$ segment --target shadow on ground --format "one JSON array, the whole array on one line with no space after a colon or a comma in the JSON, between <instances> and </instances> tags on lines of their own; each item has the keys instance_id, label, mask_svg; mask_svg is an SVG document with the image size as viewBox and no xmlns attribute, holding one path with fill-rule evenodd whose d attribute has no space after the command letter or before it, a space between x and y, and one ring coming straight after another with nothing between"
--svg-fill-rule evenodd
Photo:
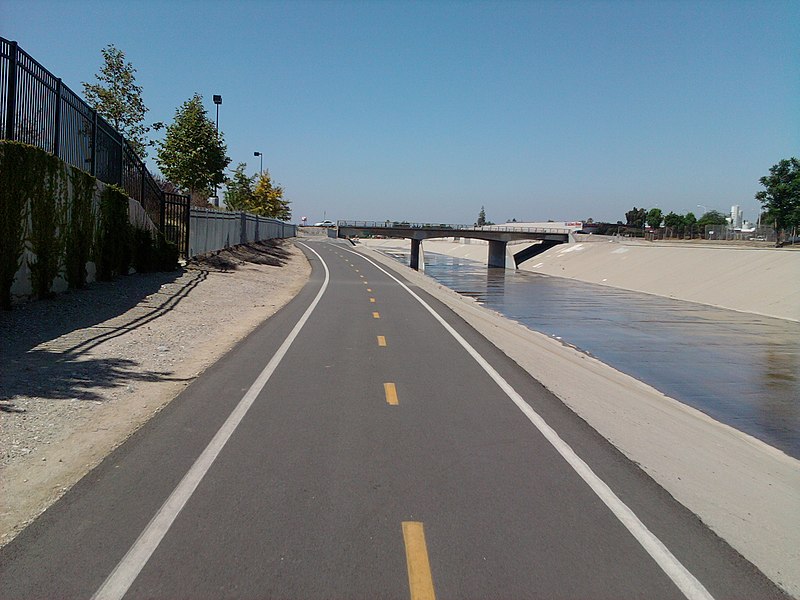
<instances>
[{"instance_id":1,"label":"shadow on ground","mask_svg":"<svg viewBox=\"0 0 800 600\"><path fill-rule=\"evenodd\" d=\"M139 363L122 356L98 358L88 355L88 351L102 343L123 335L169 313L203 281L208 277L208 273L230 271L248 263L283 266L290 256L283 241L267 241L239 246L190 260L185 269L169 273L138 274L120 278L112 282L94 282L87 289L68 292L47 300L29 302L17 306L11 311L0 311L0 412L22 412L13 402L13 397L26 396L50 399L101 400L100 396L91 390L115 388L138 381L154 381L177 380L168 372L142 372Z\"/></svg>"},{"instance_id":2,"label":"shadow on ground","mask_svg":"<svg viewBox=\"0 0 800 600\"><path fill-rule=\"evenodd\" d=\"M289 253L285 248L285 242L278 240L268 240L236 246L193 258L187 263L187 269L207 269L219 272L232 271L248 263L282 267L289 258Z\"/></svg>"},{"instance_id":3,"label":"shadow on ground","mask_svg":"<svg viewBox=\"0 0 800 600\"><path fill-rule=\"evenodd\" d=\"M20 396L57 399L101 400L100 396L91 390L119 387L124 382L170 380L168 372L141 372L137 362L121 357L90 357L88 351L104 342L120 336L170 312L208 275L205 271L187 272L132 275L113 282L92 284L88 289L60 295L51 300L33 302L0 314L0 412L20 412L11 399Z\"/></svg>"},{"instance_id":4,"label":"shadow on ground","mask_svg":"<svg viewBox=\"0 0 800 600\"><path fill-rule=\"evenodd\" d=\"M170 372L142 372L138 369L139 363L123 358L90 358L83 356L81 352L73 353L54 352L45 350L33 350L10 362L9 367L15 369L20 376L4 379L0 384L0 397L7 399L0 402L0 412L23 412L9 400L20 395L55 400L67 400L100 401L105 399L95 390L121 387L122 382L128 383L179 380L170 377Z\"/></svg>"},{"instance_id":5,"label":"shadow on ground","mask_svg":"<svg viewBox=\"0 0 800 600\"><path fill-rule=\"evenodd\" d=\"M4 364L42 344L59 338L74 331L87 329L126 313L135 307L143 305L145 299L160 293L161 297L144 305L145 309L140 317L129 321L116 328L107 329L84 336L75 348L65 348L65 351L83 351L115 335L119 335L169 311L207 275L202 272L187 273L183 270L167 273L137 274L121 278L112 282L95 282L85 289L67 292L46 300L28 302L17 306L11 311L0 312L0 363Z\"/></svg>"}]
</instances>

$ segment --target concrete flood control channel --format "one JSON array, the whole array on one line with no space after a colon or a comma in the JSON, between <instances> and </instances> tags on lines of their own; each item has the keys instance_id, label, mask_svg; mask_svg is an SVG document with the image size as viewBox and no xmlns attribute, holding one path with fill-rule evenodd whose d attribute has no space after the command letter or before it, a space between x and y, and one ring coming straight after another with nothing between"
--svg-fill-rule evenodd
<instances>
[{"instance_id":1,"label":"concrete flood control channel","mask_svg":"<svg viewBox=\"0 0 800 600\"><path fill-rule=\"evenodd\" d=\"M800 324L792 322L580 282L519 271L486 268L483 264L428 252L425 256L425 272L442 284L507 317L573 346L726 424L756 437L796 458L800 458ZM388 254L407 265L408 253L392 251Z\"/></svg>"}]
</instances>

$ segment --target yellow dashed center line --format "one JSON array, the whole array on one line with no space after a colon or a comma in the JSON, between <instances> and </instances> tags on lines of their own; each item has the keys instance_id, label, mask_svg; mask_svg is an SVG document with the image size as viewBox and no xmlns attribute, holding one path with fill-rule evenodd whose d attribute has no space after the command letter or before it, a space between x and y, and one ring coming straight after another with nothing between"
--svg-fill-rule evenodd
<instances>
[{"instance_id":1,"label":"yellow dashed center line","mask_svg":"<svg viewBox=\"0 0 800 600\"><path fill-rule=\"evenodd\" d=\"M375 303L376 301L377 300L373 297L370 298L370 303Z\"/></svg>"},{"instance_id":2,"label":"yellow dashed center line","mask_svg":"<svg viewBox=\"0 0 800 600\"><path fill-rule=\"evenodd\" d=\"M367 291L368 292L372 292L372 289L371 288L367 288L366 292Z\"/></svg>"},{"instance_id":3,"label":"yellow dashed center line","mask_svg":"<svg viewBox=\"0 0 800 600\"><path fill-rule=\"evenodd\" d=\"M386 347L386 345L387 345L385 336L377 336L378 345L381 347Z\"/></svg>"},{"instance_id":4,"label":"yellow dashed center line","mask_svg":"<svg viewBox=\"0 0 800 600\"><path fill-rule=\"evenodd\" d=\"M384 383L384 386L386 401L389 405L397 406L399 403L395 383Z\"/></svg>"},{"instance_id":5,"label":"yellow dashed center line","mask_svg":"<svg viewBox=\"0 0 800 600\"><path fill-rule=\"evenodd\" d=\"M435 600L435 595L424 533L423 522L402 522L402 528L405 545L410 593L411 600Z\"/></svg>"},{"instance_id":6,"label":"yellow dashed center line","mask_svg":"<svg viewBox=\"0 0 800 600\"><path fill-rule=\"evenodd\" d=\"M372 315L374 319L379 319L380 317L380 316L379 312L373 312Z\"/></svg>"}]
</instances>

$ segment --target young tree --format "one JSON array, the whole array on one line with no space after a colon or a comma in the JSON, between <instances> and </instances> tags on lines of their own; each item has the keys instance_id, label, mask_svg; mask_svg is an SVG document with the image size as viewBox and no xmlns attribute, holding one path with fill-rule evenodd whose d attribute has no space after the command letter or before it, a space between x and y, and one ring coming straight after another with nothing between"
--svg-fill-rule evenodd
<instances>
[{"instance_id":1,"label":"young tree","mask_svg":"<svg viewBox=\"0 0 800 600\"><path fill-rule=\"evenodd\" d=\"M647 212L646 221L647 225L654 229L658 229L661 225L663 217L661 209L657 208L652 208Z\"/></svg>"},{"instance_id":2,"label":"young tree","mask_svg":"<svg viewBox=\"0 0 800 600\"><path fill-rule=\"evenodd\" d=\"M221 184L225 181L224 170L230 162L222 134L217 135L214 123L208 118L201 95L196 94L177 109L173 123L166 126L166 135L164 140L158 143L157 165L165 177L190 193L193 203L205 206L213 186Z\"/></svg>"},{"instance_id":3,"label":"young tree","mask_svg":"<svg viewBox=\"0 0 800 600\"><path fill-rule=\"evenodd\" d=\"M124 52L110 44L101 51L104 62L99 73L95 75L99 83L93 84L83 82L84 94L89 104L116 129L120 132L140 158L146 157L146 136L150 129L143 124L145 114L148 110L142 99L142 88L134 82L136 70L130 62L126 62Z\"/></svg>"},{"instance_id":4,"label":"young tree","mask_svg":"<svg viewBox=\"0 0 800 600\"><path fill-rule=\"evenodd\" d=\"M246 163L239 163L234 172L233 176L226 182L226 189L224 193L224 199L227 209L233 211L249 211L253 203L254 191L254 186L257 176L249 176L245 175Z\"/></svg>"},{"instance_id":5,"label":"young tree","mask_svg":"<svg viewBox=\"0 0 800 600\"><path fill-rule=\"evenodd\" d=\"M269 171L264 171L260 176L254 190L251 204L248 210L256 214L285 221L291 219L291 211L289 207L289 202L283 198L284 190L280 185L274 185L270 176Z\"/></svg>"},{"instance_id":6,"label":"young tree","mask_svg":"<svg viewBox=\"0 0 800 600\"><path fill-rule=\"evenodd\" d=\"M780 243L782 230L800 226L800 160L793 158L782 160L771 168L768 176L761 177L759 181L766 189L756 193L755 198L760 201L775 230L777 238L777 243Z\"/></svg>"}]
</instances>

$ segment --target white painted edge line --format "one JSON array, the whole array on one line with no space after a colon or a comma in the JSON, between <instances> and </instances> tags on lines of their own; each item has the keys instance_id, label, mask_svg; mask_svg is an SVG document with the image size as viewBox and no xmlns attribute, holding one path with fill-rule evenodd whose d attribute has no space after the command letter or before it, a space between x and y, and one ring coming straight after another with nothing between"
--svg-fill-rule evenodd
<instances>
[{"instance_id":1,"label":"white painted edge line","mask_svg":"<svg viewBox=\"0 0 800 600\"><path fill-rule=\"evenodd\" d=\"M647 528L635 514L587 464L577 454L483 357L425 301L401 281L365 255L345 248L345 250L361 257L397 283L423 306L477 362L541 433L643 547L665 573L689 600L714 600L700 581L696 579L656 536Z\"/></svg>"},{"instance_id":2,"label":"white painted edge line","mask_svg":"<svg viewBox=\"0 0 800 600\"><path fill-rule=\"evenodd\" d=\"M301 244L316 255L320 260L325 272L325 277L319 292L284 341L189 470L148 524L128 551L91 599L104 600L118 600L123 597L140 573L236 429L272 375L316 307L327 288L330 279L328 267L320 255L305 244Z\"/></svg>"}]
</instances>

